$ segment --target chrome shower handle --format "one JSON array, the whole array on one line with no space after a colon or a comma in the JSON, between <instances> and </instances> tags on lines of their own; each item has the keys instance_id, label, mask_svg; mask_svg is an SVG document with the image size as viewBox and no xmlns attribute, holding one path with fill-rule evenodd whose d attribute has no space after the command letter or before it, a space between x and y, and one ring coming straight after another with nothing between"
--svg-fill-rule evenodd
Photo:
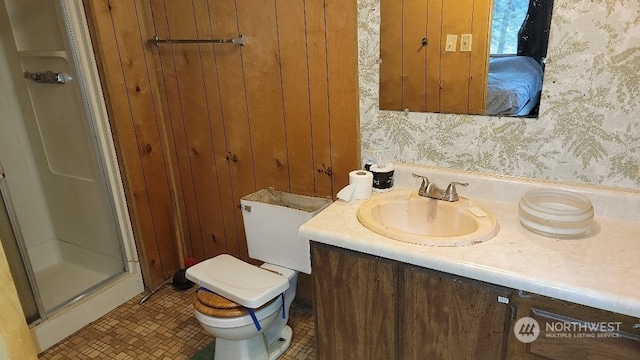
<instances>
[{"instance_id":1,"label":"chrome shower handle","mask_svg":"<svg viewBox=\"0 0 640 360\"><path fill-rule=\"evenodd\" d=\"M35 72L25 71L23 75L25 79L33 81L38 83L49 84L64 84L73 79L69 74L63 73L56 73L51 71L41 72Z\"/></svg>"}]
</instances>

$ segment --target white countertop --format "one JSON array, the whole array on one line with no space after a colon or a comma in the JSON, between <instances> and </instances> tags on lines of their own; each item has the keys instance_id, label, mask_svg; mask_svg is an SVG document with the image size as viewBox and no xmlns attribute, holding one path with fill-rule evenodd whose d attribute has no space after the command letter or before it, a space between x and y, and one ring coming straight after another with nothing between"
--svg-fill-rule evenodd
<instances>
[{"instance_id":1,"label":"white countertop","mask_svg":"<svg viewBox=\"0 0 640 360\"><path fill-rule=\"evenodd\" d=\"M640 318L640 191L628 191L591 186L551 182L401 164L396 164L395 189L419 188L419 180L411 177L412 172L428 176L431 181L443 187L452 181L469 182L469 187L457 189L461 196L478 200L497 217L501 229L496 237L483 243L459 247L437 247L405 243L379 235L361 225L356 216L357 209L364 200L347 202L338 200L300 227L300 235L304 238L323 243L508 287ZM536 188L553 188L573 191L586 196L592 201L595 212L594 232L584 239L564 240L550 238L532 233L520 225L518 213L518 202L524 192Z\"/></svg>"}]
</instances>

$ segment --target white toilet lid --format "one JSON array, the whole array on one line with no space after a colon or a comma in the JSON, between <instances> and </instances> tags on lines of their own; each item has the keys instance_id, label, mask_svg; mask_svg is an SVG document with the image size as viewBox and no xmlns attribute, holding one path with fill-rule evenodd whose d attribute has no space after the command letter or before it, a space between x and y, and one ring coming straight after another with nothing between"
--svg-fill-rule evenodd
<instances>
[{"instance_id":1,"label":"white toilet lid","mask_svg":"<svg viewBox=\"0 0 640 360\"><path fill-rule=\"evenodd\" d=\"M186 278L201 286L248 308L258 308L289 288L289 278L247 263L227 254L223 254L189 267L186 271Z\"/></svg>"}]
</instances>

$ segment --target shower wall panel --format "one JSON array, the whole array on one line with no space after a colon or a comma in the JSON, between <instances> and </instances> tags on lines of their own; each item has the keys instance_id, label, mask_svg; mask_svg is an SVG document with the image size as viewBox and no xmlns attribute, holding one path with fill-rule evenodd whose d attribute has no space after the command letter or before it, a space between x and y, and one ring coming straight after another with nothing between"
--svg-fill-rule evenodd
<instances>
[{"instance_id":1,"label":"shower wall panel","mask_svg":"<svg viewBox=\"0 0 640 360\"><path fill-rule=\"evenodd\" d=\"M22 234L27 247L45 246L56 239L44 193L40 181L36 163L27 133L24 119L29 116L21 108L19 97L27 97L26 88L14 86L14 78L20 78L22 74L14 74L12 69L19 68L19 61L17 56L8 56L9 52L15 55L16 51L11 35L11 28L6 13L0 11L0 65L0 73L5 74L0 82L0 130L0 162L5 172L7 184L13 191L12 196L16 212L21 220ZM56 251L50 249L47 257L53 261L60 258Z\"/></svg>"}]
</instances>

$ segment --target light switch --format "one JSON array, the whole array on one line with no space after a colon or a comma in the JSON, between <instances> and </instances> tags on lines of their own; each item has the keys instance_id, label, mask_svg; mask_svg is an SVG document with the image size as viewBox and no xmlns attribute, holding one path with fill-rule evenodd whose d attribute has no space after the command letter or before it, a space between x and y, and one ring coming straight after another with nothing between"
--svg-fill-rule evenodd
<instances>
[{"instance_id":1,"label":"light switch","mask_svg":"<svg viewBox=\"0 0 640 360\"><path fill-rule=\"evenodd\" d=\"M466 52L470 52L471 51L472 41L472 34L462 34L461 36L461 40L460 51Z\"/></svg>"},{"instance_id":2,"label":"light switch","mask_svg":"<svg viewBox=\"0 0 640 360\"><path fill-rule=\"evenodd\" d=\"M456 52L457 42L457 35L447 34L446 41L445 51L450 52Z\"/></svg>"}]
</instances>

